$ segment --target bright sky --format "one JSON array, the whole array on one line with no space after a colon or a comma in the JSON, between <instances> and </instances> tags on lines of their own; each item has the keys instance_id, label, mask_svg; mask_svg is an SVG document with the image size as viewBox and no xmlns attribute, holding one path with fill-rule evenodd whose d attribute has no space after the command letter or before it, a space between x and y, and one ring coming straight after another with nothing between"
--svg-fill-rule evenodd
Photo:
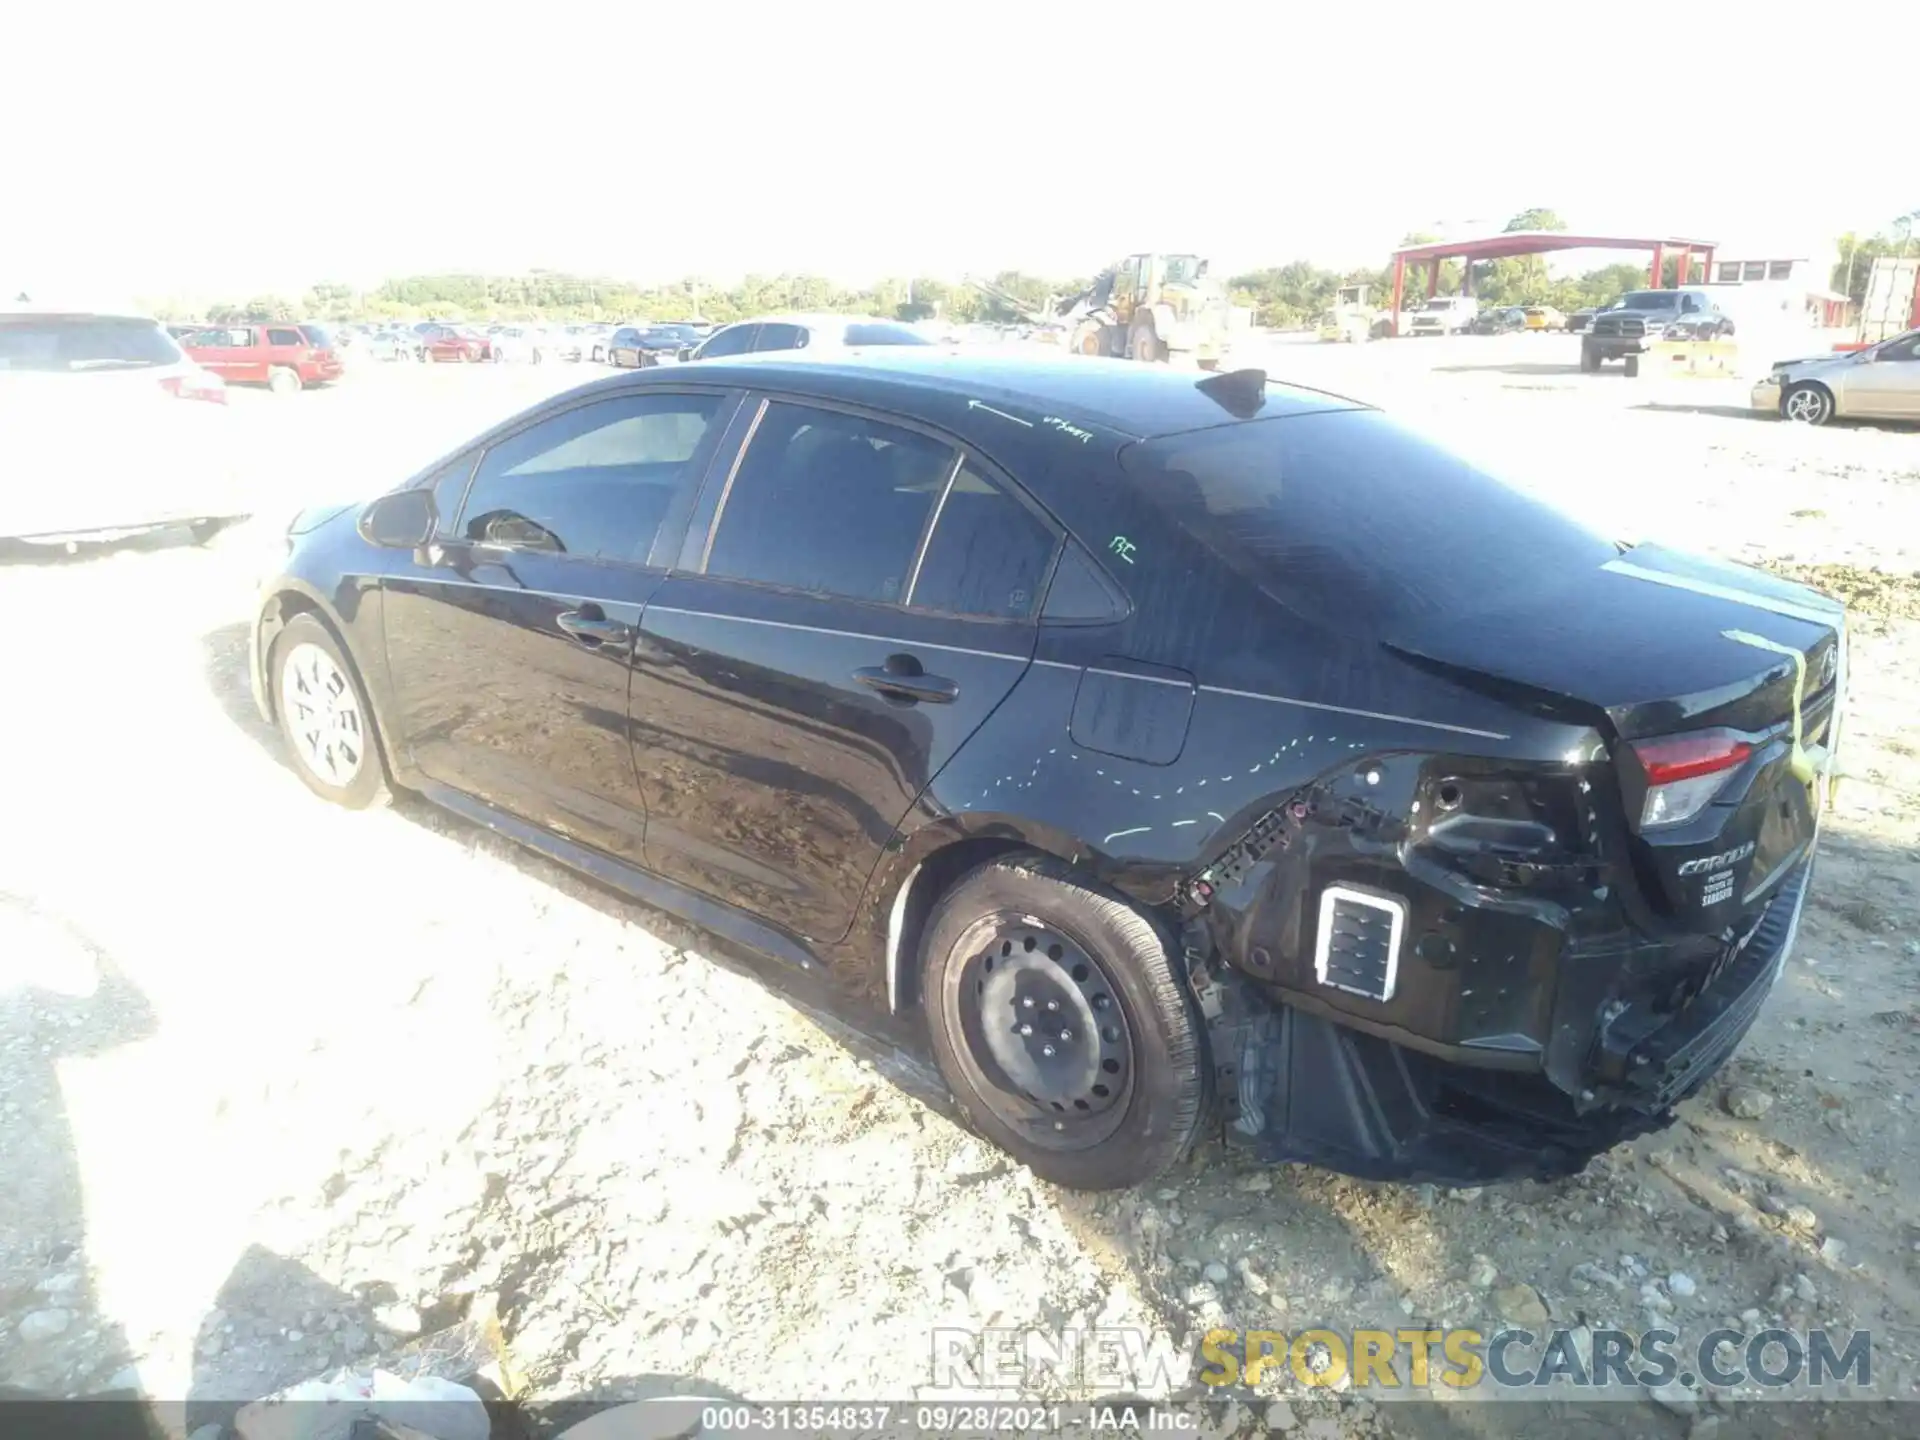
<instances>
[{"instance_id":1,"label":"bright sky","mask_svg":"<svg viewBox=\"0 0 1920 1440\"><path fill-rule=\"evenodd\" d=\"M1324 8L1278 3L1132 7L1047 0L803 0L799 3L339 0L319 5L24 1L8 13L0 115L0 284L227 298L420 271L562 269L652 280L790 270L861 282L887 274L1085 273L1129 250L1199 250L1228 271L1303 257L1331 265L1377 264L1408 229L1496 230L1520 208L1552 206L1577 230L1694 235L1746 251L1876 228L1920 205L1913 96L1892 58L1920 54L1920 3L1861 0L1833 12L1831 36L1795 9L1737 8L1730 28L1696 6L1605 3Z\"/></svg>"}]
</instances>

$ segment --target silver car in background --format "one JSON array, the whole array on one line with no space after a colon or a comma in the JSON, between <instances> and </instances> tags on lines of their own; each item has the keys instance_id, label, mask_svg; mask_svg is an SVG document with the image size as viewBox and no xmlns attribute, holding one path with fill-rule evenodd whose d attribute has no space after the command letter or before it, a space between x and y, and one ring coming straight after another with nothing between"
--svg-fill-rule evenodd
<instances>
[{"instance_id":1,"label":"silver car in background","mask_svg":"<svg viewBox=\"0 0 1920 1440\"><path fill-rule=\"evenodd\" d=\"M1820 425L1834 418L1887 419L1920 422L1920 329L1915 329L1860 350L1777 362L1753 388L1752 406L1805 424Z\"/></svg>"},{"instance_id":2,"label":"silver car in background","mask_svg":"<svg viewBox=\"0 0 1920 1440\"><path fill-rule=\"evenodd\" d=\"M0 416L0 540L73 548L81 541L104 541L170 526L187 526L200 541L251 512L251 500L239 471L225 382L193 362L156 319L135 314L28 307L0 308Z\"/></svg>"},{"instance_id":3,"label":"silver car in background","mask_svg":"<svg viewBox=\"0 0 1920 1440\"><path fill-rule=\"evenodd\" d=\"M692 361L753 353L808 351L836 351L874 345L905 345L928 346L936 343L909 324L871 316L836 314L785 314L760 317L723 326L696 346L684 351L681 358Z\"/></svg>"}]
</instances>

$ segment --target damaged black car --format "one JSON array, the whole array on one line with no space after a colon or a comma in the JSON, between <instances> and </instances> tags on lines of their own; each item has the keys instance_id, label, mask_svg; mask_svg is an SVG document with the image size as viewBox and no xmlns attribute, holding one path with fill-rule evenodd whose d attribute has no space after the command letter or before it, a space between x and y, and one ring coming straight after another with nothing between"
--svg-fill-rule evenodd
<instances>
[{"instance_id":1,"label":"damaged black car","mask_svg":"<svg viewBox=\"0 0 1920 1440\"><path fill-rule=\"evenodd\" d=\"M515 417L370 503L311 510L295 520L252 631L255 698L316 794L364 807L402 786L682 918L865 1027L930 1053L966 1122L1047 1179L1082 1189L1133 1185L1165 1170L1212 1126L1255 1154L1368 1176L1467 1183L1572 1173L1613 1143L1663 1125L1737 1047L1781 972L1805 899L1839 736L1848 636L1840 604L1759 571L1602 536L1367 406L1244 371L1204 376L1122 361L1020 359L898 349L645 370L579 388Z\"/></svg>"}]
</instances>

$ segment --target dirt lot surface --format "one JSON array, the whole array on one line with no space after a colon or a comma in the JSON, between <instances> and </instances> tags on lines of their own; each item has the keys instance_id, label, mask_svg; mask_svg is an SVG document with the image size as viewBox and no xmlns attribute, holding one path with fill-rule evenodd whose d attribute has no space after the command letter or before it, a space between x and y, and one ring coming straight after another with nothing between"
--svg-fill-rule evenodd
<instances>
[{"instance_id":1,"label":"dirt lot surface","mask_svg":"<svg viewBox=\"0 0 1920 1440\"><path fill-rule=\"evenodd\" d=\"M1875 1388L1908 1385L1920 1346L1920 725L1920 432L1862 426L1813 431L1746 415L1742 383L1578 376L1565 336L1271 349L1269 370L1394 405L1528 470L1555 498L1627 535L1672 540L1831 586L1858 605L1844 784L1794 959L1749 1043L1676 1124L1564 1183L1463 1192L1359 1183L1301 1167L1250 1169L1210 1145L1157 1189L1094 1199L1041 1185L922 1103L912 1073L873 1062L745 977L708 960L680 927L416 802L364 816L332 810L299 786L247 699L244 626L287 515L302 501L371 492L582 368L376 370L322 394L236 394L233 416L258 464L262 517L204 549L159 542L0 566L0 747L8 757L0 869L0 1381L68 1394L136 1384L155 1396L248 1399L434 1323L474 1290L499 1293L514 1351L540 1394L608 1393L660 1376L692 1377L753 1396L911 1397L927 1385L936 1325L1369 1326L1547 1320L1584 1327L1862 1325L1876 1332ZM1688 1421L1650 1404L1618 1406L1619 1434L1685 1434ZM1345 1432L1393 1431L1387 1406L1344 1413Z\"/></svg>"}]
</instances>

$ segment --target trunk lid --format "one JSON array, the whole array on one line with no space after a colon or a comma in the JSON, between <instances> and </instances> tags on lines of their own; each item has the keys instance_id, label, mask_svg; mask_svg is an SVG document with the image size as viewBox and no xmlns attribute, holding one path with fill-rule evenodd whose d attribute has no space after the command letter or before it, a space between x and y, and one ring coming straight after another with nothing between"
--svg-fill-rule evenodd
<instances>
[{"instance_id":1,"label":"trunk lid","mask_svg":"<svg viewBox=\"0 0 1920 1440\"><path fill-rule=\"evenodd\" d=\"M1755 570L1642 544L1609 562L1562 578L1520 603L1387 636L1390 649L1438 665L1462 683L1513 688L1604 720L1616 740L1610 751L1640 890L1656 909L1687 928L1708 932L1734 927L1756 913L1813 842L1821 797L1812 773L1838 742L1837 710L1845 669L1844 611L1837 601ZM1707 804L1684 822L1643 825L1653 741L1703 733L1723 736L1729 752L1745 747Z\"/></svg>"}]
</instances>

